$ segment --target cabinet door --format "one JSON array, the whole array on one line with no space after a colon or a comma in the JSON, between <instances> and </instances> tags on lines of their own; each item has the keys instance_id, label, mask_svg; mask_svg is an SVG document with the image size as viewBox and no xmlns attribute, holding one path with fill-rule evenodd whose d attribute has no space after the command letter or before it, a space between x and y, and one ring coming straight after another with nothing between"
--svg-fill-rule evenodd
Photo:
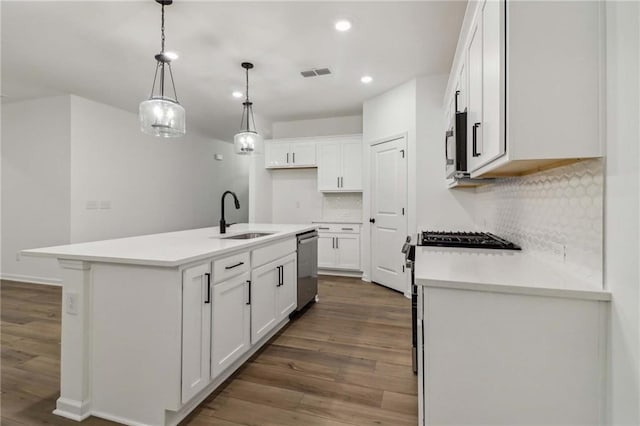
<instances>
[{"instance_id":1,"label":"cabinet door","mask_svg":"<svg viewBox=\"0 0 640 426\"><path fill-rule=\"evenodd\" d=\"M335 236L333 234L319 233L318 244L318 268L334 268L336 265Z\"/></svg>"},{"instance_id":2,"label":"cabinet door","mask_svg":"<svg viewBox=\"0 0 640 426\"><path fill-rule=\"evenodd\" d=\"M342 170L340 184L340 190L349 191L362 191L362 145L361 141L351 141L342 143Z\"/></svg>"},{"instance_id":3,"label":"cabinet door","mask_svg":"<svg viewBox=\"0 0 640 426\"><path fill-rule=\"evenodd\" d=\"M276 298L277 286L279 282L279 271L276 267L281 264L276 261L264 265L252 271L250 288L251 294L251 344L254 344L275 327L277 323L276 306Z\"/></svg>"},{"instance_id":4,"label":"cabinet door","mask_svg":"<svg viewBox=\"0 0 640 426\"><path fill-rule=\"evenodd\" d=\"M297 308L297 254L294 253L279 260L279 265L281 269L281 278L277 293L277 308L278 322L284 319Z\"/></svg>"},{"instance_id":5,"label":"cabinet door","mask_svg":"<svg viewBox=\"0 0 640 426\"><path fill-rule=\"evenodd\" d=\"M471 31L471 37L468 52L468 90L467 94L468 110L467 139L468 137L468 169L472 171L479 167L483 161L482 154L482 100L482 31L482 15L479 13L477 21Z\"/></svg>"},{"instance_id":6,"label":"cabinet door","mask_svg":"<svg viewBox=\"0 0 640 426\"><path fill-rule=\"evenodd\" d=\"M340 234L337 238L336 244L337 246L337 267L343 269L360 270L360 240L358 234Z\"/></svg>"},{"instance_id":7,"label":"cabinet door","mask_svg":"<svg viewBox=\"0 0 640 426\"><path fill-rule=\"evenodd\" d=\"M291 157L292 165L300 167L305 166L317 166L316 155L316 142L295 142L291 144Z\"/></svg>"},{"instance_id":8,"label":"cabinet door","mask_svg":"<svg viewBox=\"0 0 640 426\"><path fill-rule=\"evenodd\" d=\"M266 167L274 168L283 167L287 167L291 165L290 160L291 162L290 148L290 144L282 142L268 142L265 149L266 154L265 157Z\"/></svg>"},{"instance_id":9,"label":"cabinet door","mask_svg":"<svg viewBox=\"0 0 640 426\"><path fill-rule=\"evenodd\" d=\"M318 162L318 191L339 191L339 178L341 174L341 145L337 142L322 142L317 144Z\"/></svg>"},{"instance_id":10,"label":"cabinet door","mask_svg":"<svg viewBox=\"0 0 640 426\"><path fill-rule=\"evenodd\" d=\"M466 61L463 60L460 69L458 73L456 85L455 90L458 94L457 99L457 111L455 109L455 104L454 107L454 112L459 112L464 112L467 108L467 73ZM455 94L454 96L454 102L455 100Z\"/></svg>"},{"instance_id":11,"label":"cabinet door","mask_svg":"<svg viewBox=\"0 0 640 426\"><path fill-rule=\"evenodd\" d=\"M504 1L486 1L483 6L482 15L482 122L481 130L482 136L481 164L484 165L505 154L504 125L503 103L504 93L504 75L503 50L504 42L502 17Z\"/></svg>"},{"instance_id":12,"label":"cabinet door","mask_svg":"<svg viewBox=\"0 0 640 426\"><path fill-rule=\"evenodd\" d=\"M212 354L211 359L212 377L216 377L246 352L250 346L250 314L249 287L250 274L246 273L215 285L213 289L213 313Z\"/></svg>"},{"instance_id":13,"label":"cabinet door","mask_svg":"<svg viewBox=\"0 0 640 426\"><path fill-rule=\"evenodd\" d=\"M210 264L208 263L183 270L182 305L182 403L187 402L208 384L210 379L211 321Z\"/></svg>"}]
</instances>

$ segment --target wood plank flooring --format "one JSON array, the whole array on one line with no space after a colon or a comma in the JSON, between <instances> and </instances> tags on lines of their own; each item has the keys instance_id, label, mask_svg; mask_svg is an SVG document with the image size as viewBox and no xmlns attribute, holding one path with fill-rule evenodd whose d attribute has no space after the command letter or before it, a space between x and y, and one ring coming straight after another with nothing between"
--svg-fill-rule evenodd
<instances>
[{"instance_id":1,"label":"wood plank flooring","mask_svg":"<svg viewBox=\"0 0 640 426\"><path fill-rule=\"evenodd\" d=\"M292 322L190 415L182 424L195 426L208 425L230 426L235 425L331 425L417 425L417 380L411 369L411 326L410 301L397 293L377 285L365 283L357 279L325 276L320 278L320 301ZM1 281L1 425L74 425L78 424L51 414L59 394L61 289L57 287ZM111 425L115 423L92 417L84 421L83 425Z\"/></svg>"}]
</instances>

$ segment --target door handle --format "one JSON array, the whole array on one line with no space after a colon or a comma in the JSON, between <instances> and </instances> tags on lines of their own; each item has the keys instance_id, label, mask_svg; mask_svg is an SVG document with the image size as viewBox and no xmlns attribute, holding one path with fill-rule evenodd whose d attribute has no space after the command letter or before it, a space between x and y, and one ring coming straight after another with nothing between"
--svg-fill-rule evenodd
<instances>
[{"instance_id":1,"label":"door handle","mask_svg":"<svg viewBox=\"0 0 640 426\"><path fill-rule=\"evenodd\" d=\"M473 124L472 133L472 155L473 157L477 157L481 155L477 150L477 128L482 124L479 122Z\"/></svg>"},{"instance_id":2,"label":"door handle","mask_svg":"<svg viewBox=\"0 0 640 426\"><path fill-rule=\"evenodd\" d=\"M205 275L207 279L207 297L205 301L204 302L205 304L209 304L211 301L211 293L210 284L211 282L210 277L210 273L205 273Z\"/></svg>"},{"instance_id":3,"label":"door handle","mask_svg":"<svg viewBox=\"0 0 640 426\"><path fill-rule=\"evenodd\" d=\"M370 218L369 221L370 223L375 224L376 221L375 218Z\"/></svg>"},{"instance_id":4,"label":"door handle","mask_svg":"<svg viewBox=\"0 0 640 426\"><path fill-rule=\"evenodd\" d=\"M251 305L251 280L247 280L248 288L248 302L247 300L246 305Z\"/></svg>"}]
</instances>

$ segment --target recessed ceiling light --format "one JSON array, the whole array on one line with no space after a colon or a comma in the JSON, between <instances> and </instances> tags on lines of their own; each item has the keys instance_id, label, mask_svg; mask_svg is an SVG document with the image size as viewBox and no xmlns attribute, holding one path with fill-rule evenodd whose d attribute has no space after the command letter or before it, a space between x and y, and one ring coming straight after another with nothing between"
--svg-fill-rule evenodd
<instances>
[{"instance_id":1,"label":"recessed ceiling light","mask_svg":"<svg viewBox=\"0 0 640 426\"><path fill-rule=\"evenodd\" d=\"M164 52L165 56L171 60L175 60L179 57L177 53L173 52Z\"/></svg>"},{"instance_id":2,"label":"recessed ceiling light","mask_svg":"<svg viewBox=\"0 0 640 426\"><path fill-rule=\"evenodd\" d=\"M233 97L236 98L241 98L243 95L243 93L239 91L234 91L232 94Z\"/></svg>"},{"instance_id":3,"label":"recessed ceiling light","mask_svg":"<svg viewBox=\"0 0 640 426\"><path fill-rule=\"evenodd\" d=\"M372 76L366 75L362 77L361 78L361 82L365 84L368 84L372 82L373 80Z\"/></svg>"},{"instance_id":4,"label":"recessed ceiling light","mask_svg":"<svg viewBox=\"0 0 640 426\"><path fill-rule=\"evenodd\" d=\"M352 26L351 22L347 20L340 20L335 23L335 28L337 31L344 32L350 30Z\"/></svg>"}]
</instances>

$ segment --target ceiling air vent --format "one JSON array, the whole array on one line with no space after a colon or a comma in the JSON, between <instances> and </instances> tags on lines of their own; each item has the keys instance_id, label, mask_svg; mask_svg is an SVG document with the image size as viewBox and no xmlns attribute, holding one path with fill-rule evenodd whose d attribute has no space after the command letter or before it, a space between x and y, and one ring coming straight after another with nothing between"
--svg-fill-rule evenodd
<instances>
[{"instance_id":1,"label":"ceiling air vent","mask_svg":"<svg viewBox=\"0 0 640 426\"><path fill-rule=\"evenodd\" d=\"M306 78L309 77L313 77L327 75L331 74L331 71L327 68L321 68L317 69L313 69L300 72L302 76Z\"/></svg>"}]
</instances>

